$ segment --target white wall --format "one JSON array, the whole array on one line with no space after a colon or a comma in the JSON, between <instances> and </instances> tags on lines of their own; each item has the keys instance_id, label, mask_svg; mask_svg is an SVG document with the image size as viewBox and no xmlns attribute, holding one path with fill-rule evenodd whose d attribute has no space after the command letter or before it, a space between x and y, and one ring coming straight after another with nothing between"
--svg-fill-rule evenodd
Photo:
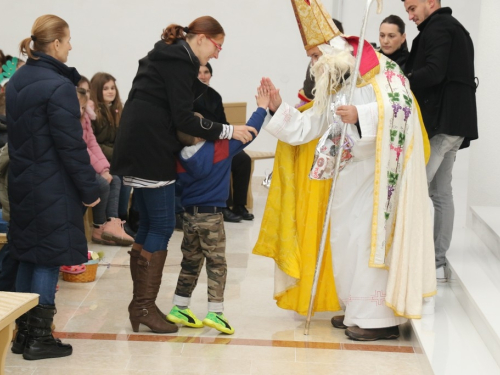
<instances>
[{"instance_id":1,"label":"white wall","mask_svg":"<svg viewBox=\"0 0 500 375\"><path fill-rule=\"evenodd\" d=\"M80 73L90 78L97 71L107 71L117 78L122 98L126 98L137 68L137 61L145 55L159 38L162 29L172 22L188 25L195 17L208 14L218 19L225 29L227 37L218 61L213 60L214 76L211 84L222 96L225 102L248 101L248 117L255 108L254 92L262 76L269 76L281 90L284 100L290 103L297 103L297 90L301 88L308 62L289 0L184 0L180 1L150 0L18 0L14 1L0 0L0 9L8 9L8 15L4 14L0 23L0 49L9 54L16 54L19 42L29 35L34 19L43 14L51 13L61 16L70 24L73 48L67 65L76 66ZM341 19L348 34L359 35L366 0L323 0L326 9L331 11L333 17ZM472 8L470 0L442 0L444 4L452 7L456 16L471 32L474 38L477 29L480 0L475 0ZM397 14L406 19L403 3L398 0L385 0L383 15L376 15L374 3L368 26L368 40L374 41L378 40L378 24L388 14ZM267 151L275 149L276 140L264 131L249 148L256 150ZM272 170L272 161L257 161L254 175L263 175L265 170ZM408 34L411 40L417 33L416 26L408 24ZM342 14L337 13L342 8Z\"/></svg>"},{"instance_id":2,"label":"white wall","mask_svg":"<svg viewBox=\"0 0 500 375\"><path fill-rule=\"evenodd\" d=\"M500 58L500 40L498 36L500 32L500 24L496 19L500 11L500 2L496 0L482 0L481 6L480 23L478 34L478 42L476 46L476 70L481 79L477 94L479 129L479 140L475 141L471 149L469 177L468 204L472 206L476 205L483 206L500 206L500 148L498 144L500 137L498 102L498 62Z\"/></svg>"}]
</instances>

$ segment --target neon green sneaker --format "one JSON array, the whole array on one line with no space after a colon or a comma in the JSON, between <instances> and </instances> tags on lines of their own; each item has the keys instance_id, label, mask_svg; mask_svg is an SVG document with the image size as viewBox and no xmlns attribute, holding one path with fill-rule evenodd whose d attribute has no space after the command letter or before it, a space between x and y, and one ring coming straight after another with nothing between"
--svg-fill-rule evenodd
<instances>
[{"instance_id":1,"label":"neon green sneaker","mask_svg":"<svg viewBox=\"0 0 500 375\"><path fill-rule=\"evenodd\" d=\"M217 313L213 312L208 312L208 313L204 320L203 319L203 324L224 333L229 334L233 334L235 329L231 327L227 319L223 314L219 315Z\"/></svg>"},{"instance_id":2,"label":"neon green sneaker","mask_svg":"<svg viewBox=\"0 0 500 375\"><path fill-rule=\"evenodd\" d=\"M174 305L167 317L168 320L174 323L194 328L201 328L205 325L201 322L189 308L181 309Z\"/></svg>"}]
</instances>

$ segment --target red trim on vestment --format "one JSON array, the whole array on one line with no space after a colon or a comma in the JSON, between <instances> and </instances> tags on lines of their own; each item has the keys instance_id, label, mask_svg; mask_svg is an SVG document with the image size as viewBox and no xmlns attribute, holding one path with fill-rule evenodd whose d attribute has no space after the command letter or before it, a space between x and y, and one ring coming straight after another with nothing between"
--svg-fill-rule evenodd
<instances>
[{"instance_id":1,"label":"red trim on vestment","mask_svg":"<svg viewBox=\"0 0 500 375\"><path fill-rule=\"evenodd\" d=\"M379 65L379 60L377 55L371 44L365 40L364 43L363 54L360 67L360 71L361 77L375 68ZM354 48L353 53L356 58L357 55L358 48L359 42L359 37L355 36L344 36L345 40Z\"/></svg>"}]
</instances>

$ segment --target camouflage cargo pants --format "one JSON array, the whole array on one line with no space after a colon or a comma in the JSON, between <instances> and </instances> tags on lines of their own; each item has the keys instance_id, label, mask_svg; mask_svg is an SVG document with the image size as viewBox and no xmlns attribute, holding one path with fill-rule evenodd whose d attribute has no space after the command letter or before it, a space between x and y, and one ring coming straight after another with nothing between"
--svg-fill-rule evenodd
<instances>
[{"instance_id":1,"label":"camouflage cargo pants","mask_svg":"<svg viewBox=\"0 0 500 375\"><path fill-rule=\"evenodd\" d=\"M190 297L197 284L201 269L206 257L206 268L208 279L208 302L222 303L224 299L224 291L226 282L227 268L225 256L225 249L226 241L223 217L222 213L200 213L193 215L184 212L183 223L184 236L181 247L183 255L183 259L181 263L182 268L179 277L175 293L177 296Z\"/></svg>"}]
</instances>

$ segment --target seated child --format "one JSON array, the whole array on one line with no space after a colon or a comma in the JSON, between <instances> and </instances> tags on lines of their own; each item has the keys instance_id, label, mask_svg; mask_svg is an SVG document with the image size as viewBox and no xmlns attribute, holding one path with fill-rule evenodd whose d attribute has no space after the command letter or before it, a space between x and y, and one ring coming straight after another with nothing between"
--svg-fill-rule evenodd
<instances>
[{"instance_id":1,"label":"seated child","mask_svg":"<svg viewBox=\"0 0 500 375\"><path fill-rule=\"evenodd\" d=\"M124 231L124 222L118 218L118 202L120 191L121 181L118 176L109 174L110 165L97 142L91 126L91 119L93 112L91 108L92 103L88 98L84 89L78 88L77 93L81 109L81 121L83 129L83 138L87 145L87 150L90 157L90 161L96 172L96 178L99 184L100 190L100 202L92 209L93 215L92 242L107 245L112 245L129 246L135 240Z\"/></svg>"},{"instance_id":2,"label":"seated child","mask_svg":"<svg viewBox=\"0 0 500 375\"><path fill-rule=\"evenodd\" d=\"M174 306L167 316L168 320L174 323L196 328L208 326L227 334L234 334L234 329L223 314L223 306L227 269L225 254L225 234L222 210L225 206L229 193L229 186L231 163L233 156L244 149L246 145L239 141L226 139L210 142L178 132L179 140L184 144L190 144L181 150L178 162L178 179L183 185L181 200L185 210L183 221L184 236L181 248L183 255L182 266L173 300ZM197 283L200 272L204 262L205 257L208 280L208 313L203 321L199 320L189 308L191 295ZM266 116L269 103L269 94L259 87L256 98L258 107L249 120L248 125L260 130Z\"/></svg>"}]
</instances>

